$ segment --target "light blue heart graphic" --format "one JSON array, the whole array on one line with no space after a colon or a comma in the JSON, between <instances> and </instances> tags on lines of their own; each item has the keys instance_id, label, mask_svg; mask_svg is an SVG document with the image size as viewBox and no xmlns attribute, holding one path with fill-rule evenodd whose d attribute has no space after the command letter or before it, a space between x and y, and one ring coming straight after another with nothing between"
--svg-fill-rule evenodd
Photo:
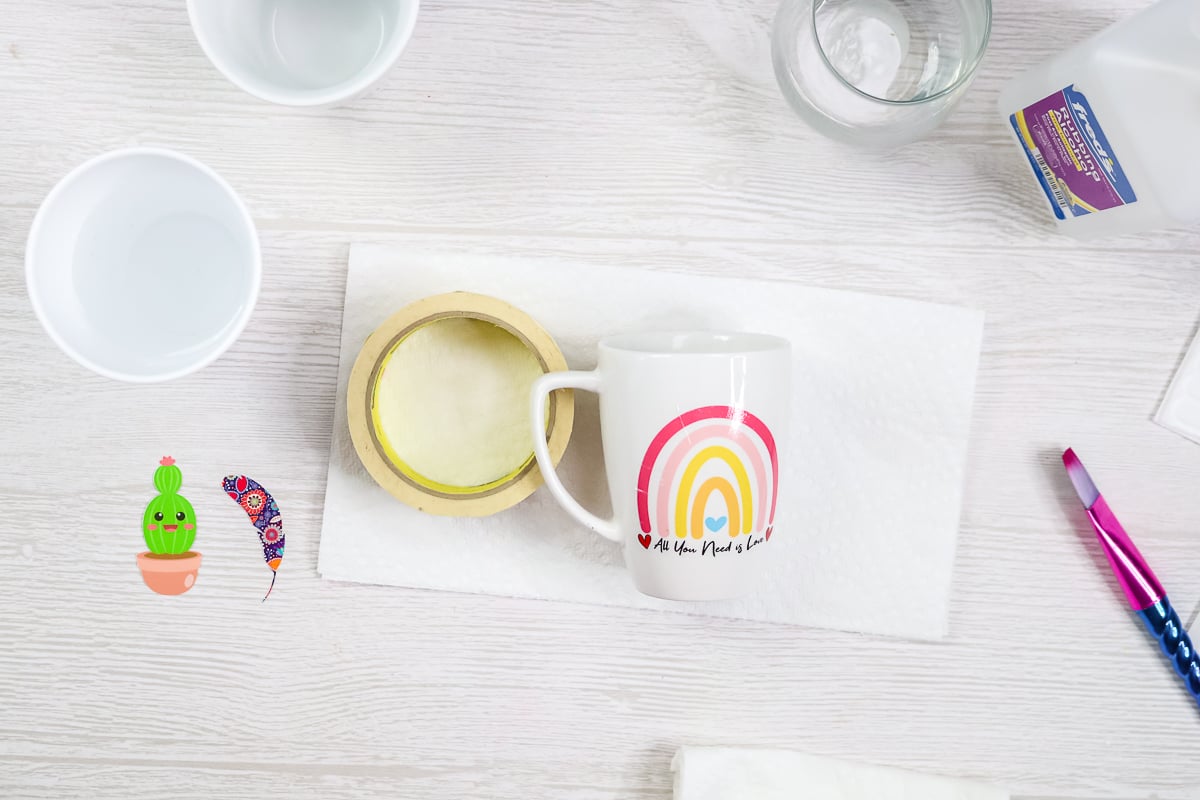
<instances>
[{"instance_id":1,"label":"light blue heart graphic","mask_svg":"<svg viewBox=\"0 0 1200 800\"><path fill-rule=\"evenodd\" d=\"M707 517L705 520L705 524L708 529L713 532L718 532L726 526L728 520L726 516L722 516L717 518L711 517Z\"/></svg>"}]
</instances>

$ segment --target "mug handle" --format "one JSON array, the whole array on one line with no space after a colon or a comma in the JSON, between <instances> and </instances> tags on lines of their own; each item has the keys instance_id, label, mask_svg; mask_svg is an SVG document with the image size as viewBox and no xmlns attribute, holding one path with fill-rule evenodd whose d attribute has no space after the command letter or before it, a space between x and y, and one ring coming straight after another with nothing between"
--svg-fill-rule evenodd
<instances>
[{"instance_id":1,"label":"mug handle","mask_svg":"<svg viewBox=\"0 0 1200 800\"><path fill-rule=\"evenodd\" d=\"M545 408L549 392L560 389L579 389L599 394L601 387L601 379L598 371L564 371L545 374L535 382L531 391L531 422L535 456L547 488L564 509L578 521L592 531L610 540L619 542L621 537L615 520L603 520L585 509L570 495L557 474L549 452L546 434Z\"/></svg>"}]
</instances>

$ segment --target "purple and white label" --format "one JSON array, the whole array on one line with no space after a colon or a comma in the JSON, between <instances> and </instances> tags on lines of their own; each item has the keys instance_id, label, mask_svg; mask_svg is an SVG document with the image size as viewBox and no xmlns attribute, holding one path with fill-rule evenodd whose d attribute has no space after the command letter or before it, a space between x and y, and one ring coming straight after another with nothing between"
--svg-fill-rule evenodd
<instances>
[{"instance_id":1,"label":"purple and white label","mask_svg":"<svg viewBox=\"0 0 1200 800\"><path fill-rule=\"evenodd\" d=\"M1048 199L1057 218L1064 219L1068 216L1081 216L1136 202L1136 196L1085 95L1071 85L1011 115L1010 122Z\"/></svg>"}]
</instances>

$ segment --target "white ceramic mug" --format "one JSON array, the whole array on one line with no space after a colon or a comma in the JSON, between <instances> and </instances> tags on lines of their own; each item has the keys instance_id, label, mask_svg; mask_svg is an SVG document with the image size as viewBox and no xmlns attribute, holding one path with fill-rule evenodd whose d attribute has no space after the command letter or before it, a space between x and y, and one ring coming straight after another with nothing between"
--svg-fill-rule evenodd
<instances>
[{"instance_id":1,"label":"white ceramic mug","mask_svg":"<svg viewBox=\"0 0 1200 800\"><path fill-rule=\"evenodd\" d=\"M692 332L621 335L601 340L596 371L551 373L536 381L531 398L533 439L539 467L552 494L575 519L602 536L622 543L635 586L645 594L673 600L718 600L753 592L772 549L771 537L780 489L780 462L787 439L791 361L789 342L776 337L756 334ZM605 466L614 515L611 520L600 519L583 508L566 490L549 460L544 413L549 392L570 388L598 392Z\"/></svg>"},{"instance_id":2,"label":"white ceramic mug","mask_svg":"<svg viewBox=\"0 0 1200 800\"><path fill-rule=\"evenodd\" d=\"M290 106L327 107L356 98L380 80L398 59L414 29L420 0L188 0L189 18L198 41L211 62L235 85L263 100Z\"/></svg>"},{"instance_id":3,"label":"white ceramic mug","mask_svg":"<svg viewBox=\"0 0 1200 800\"><path fill-rule=\"evenodd\" d=\"M75 168L52 189L35 215L26 250L26 281L33 309L53 342L80 364L106 377L135 382L163 381L189 374L214 361L236 340L251 316L261 285L261 258L255 227L248 211L233 189L210 168L182 154L160 148L138 147L108 152Z\"/></svg>"}]
</instances>

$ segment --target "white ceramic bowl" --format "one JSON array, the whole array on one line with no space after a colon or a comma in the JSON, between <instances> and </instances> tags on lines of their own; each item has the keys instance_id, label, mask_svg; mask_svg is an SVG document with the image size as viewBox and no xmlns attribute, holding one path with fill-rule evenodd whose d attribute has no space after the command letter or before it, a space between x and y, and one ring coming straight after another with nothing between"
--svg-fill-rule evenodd
<instances>
[{"instance_id":1,"label":"white ceramic bowl","mask_svg":"<svg viewBox=\"0 0 1200 800\"><path fill-rule=\"evenodd\" d=\"M261 259L256 231L247 208L223 179L198 161L169 150L139 147L108 152L75 168L52 189L36 214L26 249L26 281L34 311L53 341L80 364L106 377L135 382L163 381L186 375L214 361L237 339L253 311L261 280Z\"/></svg>"},{"instance_id":2,"label":"white ceramic bowl","mask_svg":"<svg viewBox=\"0 0 1200 800\"><path fill-rule=\"evenodd\" d=\"M413 31L420 0L188 0L189 19L200 45L213 64L235 85L263 100L290 106L325 107L345 102L361 94L381 79L398 59Z\"/></svg>"}]
</instances>

